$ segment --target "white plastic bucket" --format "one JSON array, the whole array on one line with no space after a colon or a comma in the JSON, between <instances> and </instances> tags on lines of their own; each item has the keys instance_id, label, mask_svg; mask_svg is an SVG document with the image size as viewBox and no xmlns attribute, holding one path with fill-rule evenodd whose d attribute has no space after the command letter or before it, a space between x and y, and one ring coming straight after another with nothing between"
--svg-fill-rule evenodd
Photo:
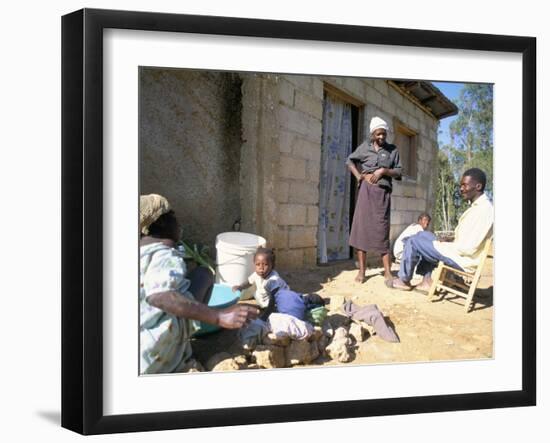
<instances>
[{"instance_id":1,"label":"white plastic bucket","mask_svg":"<svg viewBox=\"0 0 550 443\"><path fill-rule=\"evenodd\" d=\"M257 247L266 247L266 240L262 237L254 234L239 232L226 232L217 235L216 240L216 249L217 253L216 268L216 282L231 286L243 284L254 271L254 266L253 257Z\"/></svg>"}]
</instances>

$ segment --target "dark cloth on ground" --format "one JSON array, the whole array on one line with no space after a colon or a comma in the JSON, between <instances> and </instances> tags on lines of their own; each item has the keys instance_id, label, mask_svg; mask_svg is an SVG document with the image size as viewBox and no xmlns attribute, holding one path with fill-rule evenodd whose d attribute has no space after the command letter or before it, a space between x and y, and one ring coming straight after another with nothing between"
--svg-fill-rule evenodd
<instances>
[{"instance_id":1,"label":"dark cloth on ground","mask_svg":"<svg viewBox=\"0 0 550 443\"><path fill-rule=\"evenodd\" d=\"M350 236L349 245L359 250L376 252L383 254L389 253L390 249L389 234L390 225L391 191L387 188L362 181L359 189L359 193L355 209Z\"/></svg>"},{"instance_id":2,"label":"dark cloth on ground","mask_svg":"<svg viewBox=\"0 0 550 443\"><path fill-rule=\"evenodd\" d=\"M387 325L382 312L378 309L377 305L373 304L362 306L355 304L350 301L346 301L342 308L345 315L355 321L363 321L374 328L374 330L379 337L389 342L401 342L392 328Z\"/></svg>"},{"instance_id":3,"label":"dark cloth on ground","mask_svg":"<svg viewBox=\"0 0 550 443\"><path fill-rule=\"evenodd\" d=\"M433 242L436 238L432 232L428 231L422 231L408 238L404 245L398 277L405 283L409 283L412 278L416 267L416 273L423 276L430 275L440 260L446 265L462 271L463 269L451 259L443 255L434 247Z\"/></svg>"}]
</instances>

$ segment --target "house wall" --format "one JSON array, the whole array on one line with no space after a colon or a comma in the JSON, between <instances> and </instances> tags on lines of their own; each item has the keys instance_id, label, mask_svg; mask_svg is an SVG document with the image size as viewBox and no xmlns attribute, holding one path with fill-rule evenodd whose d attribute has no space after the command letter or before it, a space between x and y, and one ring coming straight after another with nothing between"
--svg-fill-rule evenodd
<instances>
[{"instance_id":1,"label":"house wall","mask_svg":"<svg viewBox=\"0 0 550 443\"><path fill-rule=\"evenodd\" d=\"M369 133L368 127L371 118L377 114L392 124L394 116L417 133L417 178L395 181L392 202L391 241L423 211L432 212L435 181L438 121L428 114L384 80L243 73L239 74L142 68L140 74L140 193L156 192L166 196L180 217L188 239L213 246L216 234L231 230L235 220L241 219L241 230L264 236L276 251L278 268L289 269L315 265L317 258L317 228L318 224L323 100L324 86L328 84L364 105L359 124L364 135Z\"/></svg>"},{"instance_id":2,"label":"house wall","mask_svg":"<svg viewBox=\"0 0 550 443\"><path fill-rule=\"evenodd\" d=\"M139 134L140 152L140 194L159 193L169 200L184 230L184 238L190 241L208 245L213 248L217 233L232 230L233 223L241 216L239 175L241 151L241 80L236 74L173 69L140 68Z\"/></svg>"},{"instance_id":3,"label":"house wall","mask_svg":"<svg viewBox=\"0 0 550 443\"><path fill-rule=\"evenodd\" d=\"M364 105L362 134L368 134L369 120L376 114L393 124L394 116L417 133L417 175L415 179L407 178L395 182L392 198L392 216L390 237L392 242L405 227L416 219L422 211L432 212L437 162L437 136L438 120L424 111L410 99L394 89L386 80L283 75L270 77L272 83L269 109L271 124L271 157L266 163L273 164L275 152L279 155L279 169L266 180L271 189L276 191L275 201L271 201L270 205L275 207L276 216L265 221L261 231L268 232L266 223L271 225L269 243L277 249L278 267L289 269L316 265L316 242L319 208L319 180L321 153L323 91L325 81ZM393 141L390 133L389 142Z\"/></svg>"}]
</instances>

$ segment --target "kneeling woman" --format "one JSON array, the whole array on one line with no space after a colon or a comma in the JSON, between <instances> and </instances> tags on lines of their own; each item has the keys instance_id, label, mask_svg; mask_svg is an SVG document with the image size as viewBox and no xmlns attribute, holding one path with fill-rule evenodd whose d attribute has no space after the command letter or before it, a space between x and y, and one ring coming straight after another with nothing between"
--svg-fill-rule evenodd
<instances>
[{"instance_id":1,"label":"kneeling woman","mask_svg":"<svg viewBox=\"0 0 550 443\"><path fill-rule=\"evenodd\" d=\"M370 123L370 140L362 143L354 152L350 154L346 162L349 169L358 181L359 190L353 218L349 244L356 249L359 265L359 271L355 280L361 283L365 282L366 252L372 251L381 254L384 269L384 277L387 285L391 285L392 277L390 270L390 244L389 239L392 179L400 180L402 171L398 151L395 145L386 142L388 127L387 123L379 117L374 117Z\"/></svg>"},{"instance_id":2,"label":"kneeling woman","mask_svg":"<svg viewBox=\"0 0 550 443\"><path fill-rule=\"evenodd\" d=\"M159 195L151 194L140 197L140 324L140 373L148 374L185 371L191 358L191 336L198 327L197 321L218 325L224 328L235 329L241 327L249 319L258 315L257 308L240 304L221 310L210 309L207 305L213 285L213 277L210 271L205 268L199 267L188 273L183 256L175 247L179 232L178 222L166 199Z\"/></svg>"}]
</instances>

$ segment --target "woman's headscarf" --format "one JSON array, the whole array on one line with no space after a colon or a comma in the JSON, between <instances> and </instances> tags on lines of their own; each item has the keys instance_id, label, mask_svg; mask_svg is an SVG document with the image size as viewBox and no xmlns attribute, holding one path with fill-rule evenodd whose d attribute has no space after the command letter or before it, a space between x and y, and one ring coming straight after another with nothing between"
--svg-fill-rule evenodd
<instances>
[{"instance_id":1,"label":"woman's headscarf","mask_svg":"<svg viewBox=\"0 0 550 443\"><path fill-rule=\"evenodd\" d=\"M160 195L156 194L140 195L140 232L145 235L149 235L149 226L155 222L160 216L169 212L171 208L167 199Z\"/></svg>"},{"instance_id":2,"label":"woman's headscarf","mask_svg":"<svg viewBox=\"0 0 550 443\"><path fill-rule=\"evenodd\" d=\"M387 123L381 118L377 116L376 116L371 119L370 124L370 134L372 134L375 130L379 129L383 129L387 131L388 132L389 131L389 127Z\"/></svg>"}]
</instances>

